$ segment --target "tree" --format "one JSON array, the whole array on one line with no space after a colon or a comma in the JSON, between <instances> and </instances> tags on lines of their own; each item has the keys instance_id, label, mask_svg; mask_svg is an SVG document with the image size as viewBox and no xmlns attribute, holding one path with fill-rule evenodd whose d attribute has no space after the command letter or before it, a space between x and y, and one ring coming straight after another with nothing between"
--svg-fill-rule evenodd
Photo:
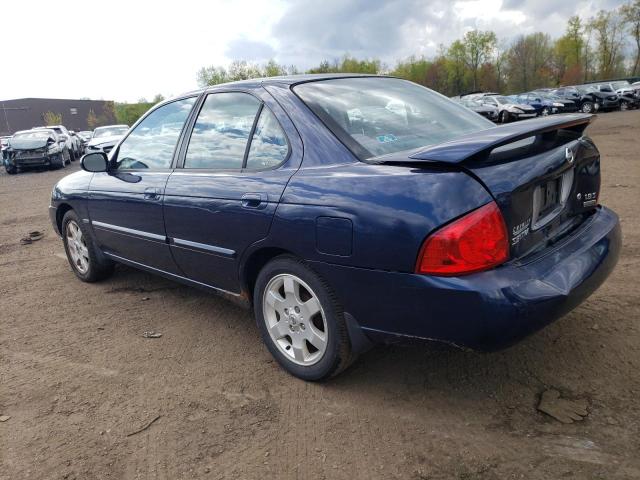
<instances>
[{"instance_id":1,"label":"tree","mask_svg":"<svg viewBox=\"0 0 640 480\"><path fill-rule=\"evenodd\" d=\"M229 81L225 67L216 66L202 67L197 73L197 80L198 84L202 87L215 85L227 82Z\"/></svg>"},{"instance_id":2,"label":"tree","mask_svg":"<svg viewBox=\"0 0 640 480\"><path fill-rule=\"evenodd\" d=\"M626 25L630 32L635 44L635 59L630 72L631 76L637 76L640 72L640 0L634 0L620 7L620 11L624 24Z\"/></svg>"},{"instance_id":3,"label":"tree","mask_svg":"<svg viewBox=\"0 0 640 480\"><path fill-rule=\"evenodd\" d=\"M472 80L472 87L475 91L478 87L478 71L481 66L489 60L497 44L497 39L495 33L491 31L485 31L473 30L466 33L462 42L464 53L464 62L471 72Z\"/></svg>"},{"instance_id":4,"label":"tree","mask_svg":"<svg viewBox=\"0 0 640 480\"><path fill-rule=\"evenodd\" d=\"M624 25L621 17L616 11L610 12L602 10L594 17L590 21L590 26L594 32L597 43L596 55L598 64L598 72L600 77L609 78L620 73L622 66L622 49L624 37Z\"/></svg>"},{"instance_id":5,"label":"tree","mask_svg":"<svg viewBox=\"0 0 640 480\"><path fill-rule=\"evenodd\" d=\"M152 103L156 104L161 102L165 100L165 97L161 94L157 93L159 94L156 94L152 101Z\"/></svg>"},{"instance_id":6,"label":"tree","mask_svg":"<svg viewBox=\"0 0 640 480\"><path fill-rule=\"evenodd\" d=\"M579 16L573 16L568 20L567 27L565 34L557 40L554 46L554 68L555 78L557 83L577 83L581 81L583 66L583 57L585 53L585 41L583 37L584 31L581 20Z\"/></svg>"},{"instance_id":7,"label":"tree","mask_svg":"<svg viewBox=\"0 0 640 480\"><path fill-rule=\"evenodd\" d=\"M466 85L465 78L466 70L467 66L466 61L466 48L462 41L456 39L449 47L446 52L445 68L447 73L448 86L451 93L456 94L461 94L468 89ZM477 90L475 84L473 90Z\"/></svg>"},{"instance_id":8,"label":"tree","mask_svg":"<svg viewBox=\"0 0 640 480\"><path fill-rule=\"evenodd\" d=\"M42 115L43 121L46 125L58 125L62 124L62 118L63 118L61 113L55 113L51 111L47 111Z\"/></svg>"},{"instance_id":9,"label":"tree","mask_svg":"<svg viewBox=\"0 0 640 480\"><path fill-rule=\"evenodd\" d=\"M512 91L526 91L551 85L553 81L553 70L552 65L553 51L549 35L539 32L531 34L519 36L508 51L507 56L508 89Z\"/></svg>"},{"instance_id":10,"label":"tree","mask_svg":"<svg viewBox=\"0 0 640 480\"><path fill-rule=\"evenodd\" d=\"M88 126L90 130L94 130L98 125L98 119L93 109L90 109L86 119L87 123Z\"/></svg>"},{"instance_id":11,"label":"tree","mask_svg":"<svg viewBox=\"0 0 640 480\"><path fill-rule=\"evenodd\" d=\"M277 63L274 59L270 59L263 67L262 76L267 77L271 77L285 75L287 74L287 69Z\"/></svg>"}]
</instances>

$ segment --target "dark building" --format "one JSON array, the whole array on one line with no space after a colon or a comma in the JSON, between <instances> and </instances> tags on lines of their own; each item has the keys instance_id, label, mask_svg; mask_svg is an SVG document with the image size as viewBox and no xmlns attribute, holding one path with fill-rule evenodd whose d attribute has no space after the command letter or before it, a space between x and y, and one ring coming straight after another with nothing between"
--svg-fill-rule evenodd
<instances>
[{"instance_id":1,"label":"dark building","mask_svg":"<svg viewBox=\"0 0 640 480\"><path fill-rule=\"evenodd\" d=\"M0 136L11 135L17 131L29 129L46 124L45 115L48 112L61 116L63 121L59 122L70 130L80 131L85 130L91 130L97 126L117 123L115 116L114 105L112 101L32 98L19 99L0 101Z\"/></svg>"}]
</instances>

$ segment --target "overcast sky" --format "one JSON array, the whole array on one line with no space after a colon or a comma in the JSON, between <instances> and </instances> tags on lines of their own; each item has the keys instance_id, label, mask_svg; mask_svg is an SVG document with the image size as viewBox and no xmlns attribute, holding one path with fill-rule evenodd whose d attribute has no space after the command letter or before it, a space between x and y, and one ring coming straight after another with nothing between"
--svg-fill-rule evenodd
<instances>
[{"instance_id":1,"label":"overcast sky","mask_svg":"<svg viewBox=\"0 0 640 480\"><path fill-rule=\"evenodd\" d=\"M331 60L347 53L360 57L377 57L392 66L395 60L412 54L432 56L440 44L446 44L473 28L494 30L501 39L508 40L521 33L544 31L556 37L563 33L567 18L575 13L588 18L600 9L618 7L622 0L345 0L296 1L292 0L183 0L148 2L113 0L101 2L5 0L0 9L0 99L36 97L111 99L119 101L135 101L141 97L151 98L157 93L169 96L196 88L196 70L205 65L225 65L237 58L261 63L272 57L280 63L307 68L325 59Z\"/></svg>"}]
</instances>

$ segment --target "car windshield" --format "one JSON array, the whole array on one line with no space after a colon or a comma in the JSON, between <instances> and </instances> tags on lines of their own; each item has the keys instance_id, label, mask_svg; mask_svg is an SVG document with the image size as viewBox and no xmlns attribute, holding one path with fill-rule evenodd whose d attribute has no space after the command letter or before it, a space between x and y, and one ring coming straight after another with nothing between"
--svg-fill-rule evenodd
<instances>
[{"instance_id":1,"label":"car windshield","mask_svg":"<svg viewBox=\"0 0 640 480\"><path fill-rule=\"evenodd\" d=\"M463 99L459 101L461 102L460 103L467 107L482 107L482 104L476 99Z\"/></svg>"},{"instance_id":2,"label":"car windshield","mask_svg":"<svg viewBox=\"0 0 640 480\"><path fill-rule=\"evenodd\" d=\"M36 130L38 131L17 132L13 137L14 141L16 139L47 139L51 136L51 132L44 130Z\"/></svg>"},{"instance_id":3,"label":"car windshield","mask_svg":"<svg viewBox=\"0 0 640 480\"><path fill-rule=\"evenodd\" d=\"M494 125L479 115L437 93L406 80L376 77L362 77L324 80L305 83L296 86L292 89L327 126L340 139L362 160L373 157L426 146L447 141L464 134L490 128Z\"/></svg>"},{"instance_id":4,"label":"car windshield","mask_svg":"<svg viewBox=\"0 0 640 480\"><path fill-rule=\"evenodd\" d=\"M493 98L500 104L510 104L515 103L515 100L508 98L504 96L495 95L490 97Z\"/></svg>"},{"instance_id":5,"label":"car windshield","mask_svg":"<svg viewBox=\"0 0 640 480\"><path fill-rule=\"evenodd\" d=\"M93 138L99 138L103 137L123 135L128 131L128 127L110 127L98 128L94 131Z\"/></svg>"},{"instance_id":6,"label":"car windshield","mask_svg":"<svg viewBox=\"0 0 640 480\"><path fill-rule=\"evenodd\" d=\"M627 81L619 81L615 82L612 82L612 85L615 90L622 89L630 86L630 83Z\"/></svg>"}]
</instances>

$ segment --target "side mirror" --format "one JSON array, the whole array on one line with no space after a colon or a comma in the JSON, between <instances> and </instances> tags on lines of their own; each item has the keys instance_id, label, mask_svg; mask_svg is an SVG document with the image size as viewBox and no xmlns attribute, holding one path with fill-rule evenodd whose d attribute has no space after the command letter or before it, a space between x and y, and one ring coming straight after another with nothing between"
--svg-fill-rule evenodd
<instances>
[{"instance_id":1,"label":"side mirror","mask_svg":"<svg viewBox=\"0 0 640 480\"><path fill-rule=\"evenodd\" d=\"M47 144L50 145L54 144L57 142L52 138L51 137L47 140Z\"/></svg>"},{"instance_id":2,"label":"side mirror","mask_svg":"<svg viewBox=\"0 0 640 480\"><path fill-rule=\"evenodd\" d=\"M102 172L106 172L108 169L108 159L107 155L103 152L95 152L93 153L89 153L83 156L81 160L81 167L84 171L95 173Z\"/></svg>"}]
</instances>

